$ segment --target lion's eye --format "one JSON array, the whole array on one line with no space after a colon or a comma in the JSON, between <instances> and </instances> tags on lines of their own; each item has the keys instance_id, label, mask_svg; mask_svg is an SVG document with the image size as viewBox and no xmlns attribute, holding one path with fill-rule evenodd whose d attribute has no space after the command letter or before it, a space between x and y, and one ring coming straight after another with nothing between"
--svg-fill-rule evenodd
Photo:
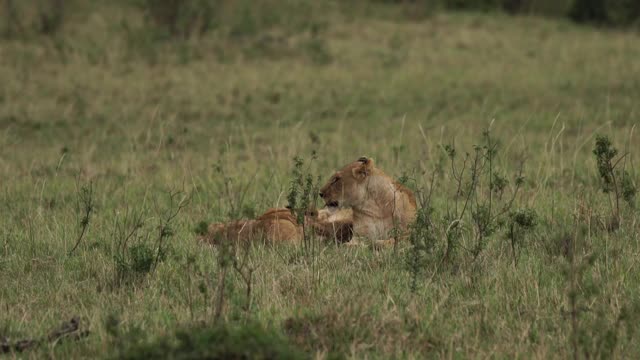
<instances>
[{"instance_id":1,"label":"lion's eye","mask_svg":"<svg viewBox=\"0 0 640 360\"><path fill-rule=\"evenodd\" d=\"M336 176L336 177L333 178L332 182L333 184L337 183L340 179L340 178Z\"/></svg>"}]
</instances>

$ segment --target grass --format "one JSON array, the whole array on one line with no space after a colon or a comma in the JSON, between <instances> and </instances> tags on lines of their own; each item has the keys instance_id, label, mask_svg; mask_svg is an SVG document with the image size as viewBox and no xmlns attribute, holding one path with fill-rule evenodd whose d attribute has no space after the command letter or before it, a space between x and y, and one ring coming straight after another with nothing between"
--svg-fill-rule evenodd
<instances>
[{"instance_id":1,"label":"grass","mask_svg":"<svg viewBox=\"0 0 640 360\"><path fill-rule=\"evenodd\" d=\"M633 358L640 354L634 326L638 318L640 242L637 210L623 203L619 229L605 230L612 211L608 195L601 191L596 160L592 153L597 133L608 136L621 154L628 153L626 169L636 179L633 160L640 156L635 133L640 95L640 49L636 33L578 27L566 22L495 14L436 14L416 22L376 9L351 17L336 5L327 8L317 33L273 29L234 41L221 30L183 41L158 40L149 35L137 10L106 5L69 22L56 36L0 41L0 177L2 185L0 220L0 335L15 339L39 337L70 317L79 315L92 333L82 341L43 346L20 355L26 357L116 357L127 335L147 344L160 344L176 330L213 322L219 309L223 325L260 324L311 357L402 358L442 357ZM326 245L310 258L298 249L258 247L250 249L244 263L252 272L250 299L246 298L246 280L231 267L225 274L225 256L196 242L194 230L200 221L220 221L286 205L294 156L309 160L313 150L318 154L309 171L326 179L334 169L362 155L372 156L380 167L397 178L405 176L413 188L432 191L434 245L409 266L412 249L406 244L390 252ZM467 213L459 232L455 256L443 267L435 257L444 245L447 213L459 199L443 145L455 146L457 164L480 143L487 127L500 146L493 166L509 180L505 192L511 195L517 170L524 161L524 181L513 209L534 209L538 225L518 236L519 260L514 262L507 224L488 235L480 254L473 255L474 229ZM87 192L90 187L93 200L86 233L82 235ZM186 205L167 222L183 199ZM226 284L219 304L221 282Z\"/></svg>"}]
</instances>

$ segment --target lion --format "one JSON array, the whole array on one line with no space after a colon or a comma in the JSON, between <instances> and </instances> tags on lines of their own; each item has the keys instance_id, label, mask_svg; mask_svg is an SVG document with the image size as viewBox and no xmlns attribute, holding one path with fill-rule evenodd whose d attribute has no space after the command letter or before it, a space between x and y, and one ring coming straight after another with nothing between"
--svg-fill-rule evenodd
<instances>
[{"instance_id":1,"label":"lion","mask_svg":"<svg viewBox=\"0 0 640 360\"><path fill-rule=\"evenodd\" d=\"M417 209L416 199L412 191L390 177L381 170L375 167L373 159L362 157L356 161L349 164L337 171L321 189L319 194L329 209L342 208L352 208L351 222L355 239L350 240L352 245L358 243L355 238L365 238L373 241L375 245L385 245L394 244L397 237L396 231L400 232L400 238L406 237L410 226L415 220Z\"/></svg>"},{"instance_id":2,"label":"lion","mask_svg":"<svg viewBox=\"0 0 640 360\"><path fill-rule=\"evenodd\" d=\"M237 242L245 242L259 240L269 243L289 243L296 244L301 242L302 238L302 227L298 225L296 219L288 208L270 208L263 214L256 219L231 221L227 223L215 223L209 224L207 234L201 237L201 241L214 245L218 244L223 240L229 240Z\"/></svg>"},{"instance_id":3,"label":"lion","mask_svg":"<svg viewBox=\"0 0 640 360\"><path fill-rule=\"evenodd\" d=\"M271 208L257 218L249 220L239 220L226 223L216 223L208 225L207 234L200 237L201 241L214 245L218 244L223 240L230 240L236 242L262 241L271 244L299 244L303 241L304 226L298 223L297 219L289 208ZM326 240L333 240L338 243L347 242L351 239L352 234L351 211L347 209L336 211L325 209L316 210L311 208L305 212L304 225L310 227L316 235Z\"/></svg>"}]
</instances>

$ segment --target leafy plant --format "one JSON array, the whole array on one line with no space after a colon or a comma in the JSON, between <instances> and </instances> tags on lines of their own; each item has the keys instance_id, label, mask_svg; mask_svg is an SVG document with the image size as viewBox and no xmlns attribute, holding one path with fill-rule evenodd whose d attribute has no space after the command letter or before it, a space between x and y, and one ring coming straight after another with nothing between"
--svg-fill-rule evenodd
<instances>
[{"instance_id":1,"label":"leafy plant","mask_svg":"<svg viewBox=\"0 0 640 360\"><path fill-rule=\"evenodd\" d=\"M519 255L519 249L522 245L522 240L525 234L533 229L537 225L538 219L536 211L530 208L523 208L511 212L509 216L509 229L506 237L509 239L512 252L512 257L514 266L517 266Z\"/></svg>"},{"instance_id":2,"label":"leafy plant","mask_svg":"<svg viewBox=\"0 0 640 360\"><path fill-rule=\"evenodd\" d=\"M430 257L432 255L438 239L435 235L434 227L431 220L433 209L427 206L423 206L417 211L416 220L412 227L409 239L411 246L411 250L408 255L407 262L410 273L410 289L413 294L418 290L418 278L422 271L426 259L431 260Z\"/></svg>"},{"instance_id":3,"label":"leafy plant","mask_svg":"<svg viewBox=\"0 0 640 360\"><path fill-rule=\"evenodd\" d=\"M169 202L167 208L163 211L158 209L158 217L159 221L158 226L158 235L156 243L155 256L153 267L155 269L161 257L165 252L165 244L168 239L174 235L174 231L172 227L172 223L182 210L188 205L190 197L180 191L172 192L174 191L168 193L168 200Z\"/></svg>"},{"instance_id":4,"label":"leafy plant","mask_svg":"<svg viewBox=\"0 0 640 360\"><path fill-rule=\"evenodd\" d=\"M633 336L636 330L637 324L640 319L640 307L637 302L629 301L622 303L617 313L613 317L610 301L604 301L598 299L606 296L602 292L605 285L592 274L598 257L595 252L582 257L572 255L568 257L569 262L564 270L566 285L567 309L563 312L569 317L571 326L570 346L572 350L574 359L585 358L615 358L615 352L618 346L621 333L626 327L627 336ZM587 319L586 313L595 314Z\"/></svg>"},{"instance_id":5,"label":"leafy plant","mask_svg":"<svg viewBox=\"0 0 640 360\"><path fill-rule=\"evenodd\" d=\"M257 323L249 323L241 325L221 325L189 326L181 327L165 335L154 337L147 334L139 328L134 327L128 331L120 331L119 322L116 318L112 317L105 323L112 338L112 358L123 359L256 359L300 359L304 358L302 353L276 332Z\"/></svg>"},{"instance_id":6,"label":"leafy plant","mask_svg":"<svg viewBox=\"0 0 640 360\"><path fill-rule=\"evenodd\" d=\"M2 30L2 35L9 38L22 37L35 34L46 35L54 35L62 29L65 21L68 5L66 0L41 0L37 1L29 0L3 0L1 6L3 11L0 14L0 18L4 24Z\"/></svg>"},{"instance_id":7,"label":"leafy plant","mask_svg":"<svg viewBox=\"0 0 640 360\"><path fill-rule=\"evenodd\" d=\"M69 252L70 256L78 247L85 235L89 225L90 219L95 207L94 202L94 191L93 182L89 182L89 183L80 187L77 200L77 208L76 210L80 218L79 222L80 232L73 248Z\"/></svg>"},{"instance_id":8,"label":"leafy plant","mask_svg":"<svg viewBox=\"0 0 640 360\"><path fill-rule=\"evenodd\" d=\"M208 231L208 222L203 220L203 221L198 222L196 226L194 228L194 233L198 235L206 235Z\"/></svg>"},{"instance_id":9,"label":"leafy plant","mask_svg":"<svg viewBox=\"0 0 640 360\"><path fill-rule=\"evenodd\" d=\"M186 38L192 35L201 35L214 27L215 23L215 2L210 0L146 0L143 4L150 18L154 24L166 30L168 34L174 37Z\"/></svg>"},{"instance_id":10,"label":"leafy plant","mask_svg":"<svg viewBox=\"0 0 640 360\"><path fill-rule=\"evenodd\" d=\"M418 285L418 275L426 267L435 265L434 273L448 266L453 270L462 265L460 258L466 251L471 257L471 262L475 261L484 250L490 236L506 226L507 236L511 242L514 264L517 260L517 252L522 243L523 236L535 226L537 219L536 212L532 209L512 210L524 181L523 171L524 163L521 163L511 182L497 167L499 148L499 142L493 138L489 129L483 131L481 144L474 146L472 155L468 152L461 155L452 143L441 146L442 153L440 163L436 167L431 176L429 192L417 189L420 206L409 239L412 245L407 261L410 274L410 291L415 292ZM443 215L438 215L430 204L432 192L436 191L436 176L444 176L453 190L451 196L444 205L445 211ZM444 163L448 163L449 173L443 171ZM471 241L471 246L466 245Z\"/></svg>"},{"instance_id":11,"label":"leafy plant","mask_svg":"<svg viewBox=\"0 0 640 360\"><path fill-rule=\"evenodd\" d=\"M601 184L601 190L609 196L611 207L611 218L606 227L612 231L616 230L619 226L621 217L620 199L624 200L632 209L634 206L634 202L637 189L630 175L626 170L626 154L617 157L618 151L612 144L609 138L602 135L597 135L593 152L596 159L596 164ZM621 164L623 169L618 169Z\"/></svg>"},{"instance_id":12,"label":"leafy plant","mask_svg":"<svg viewBox=\"0 0 640 360\"><path fill-rule=\"evenodd\" d=\"M296 217L297 223L302 226L303 242L303 247L302 249L304 256L308 257L307 262L312 268L313 277L312 284L316 284L320 274L315 271L318 251L318 243L314 232L306 228L305 216L310 209L315 209L319 189L320 177L318 176L314 182L313 176L310 169L312 163L316 158L315 150L311 156L311 160L305 169L302 157L294 156L294 166L291 173L289 192L287 198L288 203L287 206Z\"/></svg>"}]
</instances>

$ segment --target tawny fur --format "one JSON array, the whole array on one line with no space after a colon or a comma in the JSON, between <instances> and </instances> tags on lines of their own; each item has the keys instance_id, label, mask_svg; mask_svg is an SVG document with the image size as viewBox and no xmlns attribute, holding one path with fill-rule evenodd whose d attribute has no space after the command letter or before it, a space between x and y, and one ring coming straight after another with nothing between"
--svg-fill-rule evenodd
<instances>
[{"instance_id":1,"label":"tawny fur","mask_svg":"<svg viewBox=\"0 0 640 360\"><path fill-rule=\"evenodd\" d=\"M409 227L415 220L417 208L415 197L412 191L393 179L375 166L372 159L362 157L357 161L347 165L335 173L320 192L327 206L351 207L353 213L352 218L354 236L358 238L366 238L380 244L393 243L393 239L405 237L409 231Z\"/></svg>"},{"instance_id":2,"label":"tawny fur","mask_svg":"<svg viewBox=\"0 0 640 360\"><path fill-rule=\"evenodd\" d=\"M340 209L336 211L330 211L327 209L321 209L318 213L317 218L310 223L313 227L315 234L329 241L332 241L336 243L344 243L350 241L353 235L353 213L351 209Z\"/></svg>"},{"instance_id":3,"label":"tawny fur","mask_svg":"<svg viewBox=\"0 0 640 360\"><path fill-rule=\"evenodd\" d=\"M226 240L237 242L262 241L271 244L285 243L290 244L300 244L303 239L303 228L288 208L271 208L259 217L255 219L234 221L226 223L215 223L209 225L207 234L200 237L201 241L214 245ZM343 242L349 241L352 233L351 214L349 210L330 212L324 208L320 210L308 212L305 218L305 226L310 226L317 235L330 241Z\"/></svg>"}]
</instances>

